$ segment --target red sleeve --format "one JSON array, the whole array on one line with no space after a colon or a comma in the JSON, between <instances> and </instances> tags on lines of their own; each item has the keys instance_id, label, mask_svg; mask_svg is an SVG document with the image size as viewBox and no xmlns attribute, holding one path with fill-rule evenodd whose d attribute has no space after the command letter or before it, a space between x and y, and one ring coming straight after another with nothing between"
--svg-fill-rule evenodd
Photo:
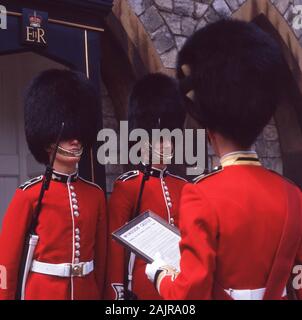
<instances>
[{"instance_id":1,"label":"red sleeve","mask_svg":"<svg viewBox=\"0 0 302 320\"><path fill-rule=\"evenodd\" d=\"M183 190L180 207L180 224L181 240L180 244L181 258L180 267L181 271L175 280L173 281L170 275L163 278L159 286L160 295L165 299L176 299L183 300L210 299L212 290L213 280L213 276L215 269L216 246L218 229L218 224L217 217L209 202L202 194L197 185L186 185Z\"/></svg>"},{"instance_id":2,"label":"red sleeve","mask_svg":"<svg viewBox=\"0 0 302 320\"><path fill-rule=\"evenodd\" d=\"M114 187L113 192L110 198L108 211L109 221L108 248L107 270L106 283L105 299L112 300L116 300L123 299L124 266L125 252L123 247L111 238L111 233L119 228L129 221L135 206L135 193L134 185L131 180L128 182L116 181Z\"/></svg>"},{"instance_id":3,"label":"red sleeve","mask_svg":"<svg viewBox=\"0 0 302 320\"><path fill-rule=\"evenodd\" d=\"M107 252L107 232L108 234L107 225L107 218L106 201L103 190L100 194L99 213L96 232L96 241L95 250L96 260L95 258L96 266L96 276L99 289L102 298L104 297L105 283L106 264Z\"/></svg>"},{"instance_id":4,"label":"red sleeve","mask_svg":"<svg viewBox=\"0 0 302 320\"><path fill-rule=\"evenodd\" d=\"M17 190L13 198L5 215L0 236L0 265L6 269L7 281L7 288L3 287L3 280L0 284L0 300L8 300L15 299L18 277L19 267L24 246L25 236L26 231L29 226L33 210L31 201L27 197L25 192L21 190Z\"/></svg>"}]
</instances>

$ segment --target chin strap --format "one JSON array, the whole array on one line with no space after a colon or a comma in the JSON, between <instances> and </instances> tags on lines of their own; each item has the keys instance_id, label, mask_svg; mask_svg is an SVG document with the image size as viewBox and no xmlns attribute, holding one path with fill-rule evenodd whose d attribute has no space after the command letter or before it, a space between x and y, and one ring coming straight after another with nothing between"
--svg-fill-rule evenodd
<instances>
[{"instance_id":1,"label":"chin strap","mask_svg":"<svg viewBox=\"0 0 302 320\"><path fill-rule=\"evenodd\" d=\"M83 147L78 151L71 151L64 148L60 146L58 146L58 154L68 157L81 157L81 156L83 153Z\"/></svg>"}]
</instances>

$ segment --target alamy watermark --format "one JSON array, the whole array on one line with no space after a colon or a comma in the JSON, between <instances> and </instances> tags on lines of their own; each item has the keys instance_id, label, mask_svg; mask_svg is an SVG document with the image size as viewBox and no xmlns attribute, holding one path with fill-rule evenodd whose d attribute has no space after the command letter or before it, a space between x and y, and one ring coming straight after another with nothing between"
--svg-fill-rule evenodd
<instances>
[{"instance_id":1,"label":"alamy watermark","mask_svg":"<svg viewBox=\"0 0 302 320\"><path fill-rule=\"evenodd\" d=\"M128 121L120 121L119 133L112 129L105 128L101 130L98 135L97 140L102 143L98 150L97 157L99 164L105 165L110 164L128 164L137 165L141 163L150 164L171 164L173 159L173 163L178 164L187 164L187 175L198 175L204 172L205 166L205 131L202 129L175 129L171 131L167 129L153 129L150 135L145 129L135 129L129 132L128 125Z\"/></svg>"},{"instance_id":2,"label":"alamy watermark","mask_svg":"<svg viewBox=\"0 0 302 320\"><path fill-rule=\"evenodd\" d=\"M7 289L7 271L5 266L1 265L0 266L0 289L5 290Z\"/></svg>"},{"instance_id":3,"label":"alamy watermark","mask_svg":"<svg viewBox=\"0 0 302 320\"><path fill-rule=\"evenodd\" d=\"M0 29L6 30L7 28L7 11L5 6L1 5L0 6Z\"/></svg>"},{"instance_id":4,"label":"alamy watermark","mask_svg":"<svg viewBox=\"0 0 302 320\"><path fill-rule=\"evenodd\" d=\"M302 265L298 265L294 266L292 273L295 275L292 282L293 288L296 290L301 290L302 288Z\"/></svg>"},{"instance_id":5,"label":"alamy watermark","mask_svg":"<svg viewBox=\"0 0 302 320\"><path fill-rule=\"evenodd\" d=\"M294 5L292 10L293 16L294 14L292 25L295 30L301 30L302 28L302 5Z\"/></svg>"}]
</instances>

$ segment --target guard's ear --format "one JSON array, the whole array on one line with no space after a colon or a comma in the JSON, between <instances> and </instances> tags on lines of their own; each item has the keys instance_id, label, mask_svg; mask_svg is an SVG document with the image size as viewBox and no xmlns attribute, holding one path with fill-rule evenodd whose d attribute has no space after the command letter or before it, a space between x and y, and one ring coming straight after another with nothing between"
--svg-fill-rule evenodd
<instances>
[{"instance_id":1,"label":"guard's ear","mask_svg":"<svg viewBox=\"0 0 302 320\"><path fill-rule=\"evenodd\" d=\"M191 67L187 64L183 64L181 67L182 72L185 77L190 77L191 75ZM190 90L186 95L187 98L193 101L194 101L194 97L195 95L194 90Z\"/></svg>"},{"instance_id":2,"label":"guard's ear","mask_svg":"<svg viewBox=\"0 0 302 320\"><path fill-rule=\"evenodd\" d=\"M210 129L206 129L206 134L208 143L212 146L215 150L214 150L216 153L216 149L217 142L216 144L217 138L217 132L214 131Z\"/></svg>"},{"instance_id":3,"label":"guard's ear","mask_svg":"<svg viewBox=\"0 0 302 320\"><path fill-rule=\"evenodd\" d=\"M193 101L194 101L195 94L194 90L189 91L186 95L186 97Z\"/></svg>"},{"instance_id":4,"label":"guard's ear","mask_svg":"<svg viewBox=\"0 0 302 320\"><path fill-rule=\"evenodd\" d=\"M187 77L191 75L191 67L187 64L183 64L181 67L181 69L184 75L185 76Z\"/></svg>"}]
</instances>

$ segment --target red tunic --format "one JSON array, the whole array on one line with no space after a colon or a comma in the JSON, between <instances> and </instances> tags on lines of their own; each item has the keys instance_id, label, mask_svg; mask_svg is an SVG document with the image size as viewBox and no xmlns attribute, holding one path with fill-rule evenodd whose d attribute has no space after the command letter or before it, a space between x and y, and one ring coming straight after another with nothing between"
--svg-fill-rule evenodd
<instances>
[{"instance_id":1,"label":"red tunic","mask_svg":"<svg viewBox=\"0 0 302 320\"><path fill-rule=\"evenodd\" d=\"M67 176L60 174L54 174L49 189L45 194L36 232L39 237L39 241L34 254L34 259L42 262L54 264L88 262L94 259L94 271L86 276L82 277L61 277L30 272L26 286L25 299L58 299L62 300L79 299L101 299L103 292L106 252L106 212L104 192L96 185L84 180L76 175ZM4 218L2 230L0 236L0 265L4 265L7 270L7 290L0 289L0 299L15 299L19 266L24 242L25 232L30 224L31 218L40 192L42 176L29 181L17 190Z\"/></svg>"},{"instance_id":2,"label":"red tunic","mask_svg":"<svg viewBox=\"0 0 302 320\"><path fill-rule=\"evenodd\" d=\"M286 195L284 191L284 178L250 161L243 161L243 154L240 161L232 161L232 156L226 161L223 169L202 179L194 185L187 185L183 191L180 209L180 228L182 240L180 244L181 254L181 271L173 282L170 275L165 276L158 285L161 296L165 299L213 299L213 284L218 283L223 289L254 289L265 288L268 277L281 236L286 215ZM295 260L297 264L302 265L302 244ZM296 191L301 196L300 190L292 184ZM302 289L297 293L302 300ZM302 224L301 220L296 222Z\"/></svg>"},{"instance_id":3,"label":"red tunic","mask_svg":"<svg viewBox=\"0 0 302 320\"><path fill-rule=\"evenodd\" d=\"M180 196L182 189L187 181L177 176L172 175L166 170L160 171L153 168L150 179L146 182L141 204L141 213L150 210L157 214L172 224L178 226L178 212ZM117 229L132 219L136 206L143 174L137 170L126 173L119 177L115 183L113 192L109 201L109 226L110 234ZM124 248L109 237L108 251L108 261L106 281L107 281L105 299L123 299L124 259L125 254ZM136 258L133 275L133 291L141 300L152 299L161 299L154 287L149 281L145 274L145 268L146 264L143 260Z\"/></svg>"}]
</instances>

